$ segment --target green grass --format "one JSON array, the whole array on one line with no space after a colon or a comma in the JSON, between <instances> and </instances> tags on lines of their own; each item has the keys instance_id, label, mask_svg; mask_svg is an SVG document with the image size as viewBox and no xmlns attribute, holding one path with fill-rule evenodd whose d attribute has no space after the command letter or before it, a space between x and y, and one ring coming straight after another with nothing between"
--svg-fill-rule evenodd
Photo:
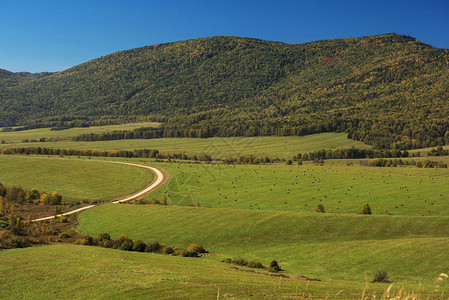
<instances>
[{"instance_id":1,"label":"green grass","mask_svg":"<svg viewBox=\"0 0 449 300\"><path fill-rule=\"evenodd\" d=\"M358 213L365 203L369 203L374 214L413 215L449 215L449 190L449 169L426 169L413 167L397 168L384 168L338 165L317 166L310 164L299 166L288 166L279 164L269 165L221 165L158 163L151 163L165 168L171 176L168 184L146 198L150 199L161 199L164 194L176 205L187 205L199 201L200 205L215 208L259 209L266 210L313 212L318 204L323 204L327 212L340 213Z\"/></svg>"},{"instance_id":2,"label":"green grass","mask_svg":"<svg viewBox=\"0 0 449 300\"><path fill-rule=\"evenodd\" d=\"M68 297L77 299L96 298L122 299L126 298L159 299L217 299L218 291L221 298L234 298L238 299L261 298L275 299L300 296L335 299L353 299L361 296L365 285L335 280L323 282L308 282L296 279L282 279L233 270L227 265L212 259L175 257L157 254L139 253L85 246L69 245L57 245L52 246L0 251L0 272L2 276L0 283L0 299L59 299ZM388 284L368 284L368 294L382 294L387 288ZM428 287L421 287L422 294L435 298L438 294ZM416 286L404 285L407 290L418 290ZM393 288L395 292L403 286L395 284ZM446 290L447 283L443 282L440 287Z\"/></svg>"},{"instance_id":3,"label":"green grass","mask_svg":"<svg viewBox=\"0 0 449 300\"><path fill-rule=\"evenodd\" d=\"M334 279L363 282L365 271L372 275L378 269L385 269L390 272L395 280L410 283L416 281L431 283L435 276L449 270L449 217L367 216L246 210L124 205L104 205L82 213L79 229L83 233L95 236L105 231L115 237L121 234L126 234L135 239L162 242L187 247L192 243L201 243L215 255L219 257L241 257L258 260L266 264L273 258L277 259L290 275L303 275L328 281Z\"/></svg>"},{"instance_id":4,"label":"green grass","mask_svg":"<svg viewBox=\"0 0 449 300\"><path fill-rule=\"evenodd\" d=\"M170 181L146 199L161 199L164 194L174 206L111 204L98 206L81 214L79 229L83 234L95 235L106 232L115 237L125 233L135 240L158 241L174 246L187 247L193 243L201 243L212 253L199 260L76 246L39 247L46 250L25 249L0 252L0 273L8 276L2 287L8 297L44 297L52 287L56 291L52 295L70 294L77 298L87 298L93 291L105 297L145 297L176 298L188 296L194 298L215 298L219 287L221 295L238 298L259 297L274 297L273 282L270 277L232 270L220 261L223 257L237 257L260 261L266 266L272 258L277 259L287 275L296 276L302 275L323 280L308 287L316 298L324 298L328 292L331 297L341 290L340 299L360 297L366 277L369 281L377 270L385 268L396 286L415 290L434 291L435 281L439 273L449 273L449 212L448 201L449 169L391 168L371 168L359 166L356 160L348 167L345 161L327 161L323 167L311 164L287 166L282 164L258 165L213 165L209 164L156 162L144 159L120 159L126 161L146 163L166 169L170 174ZM286 280L277 296L294 296L297 283L300 291L305 289L306 281ZM22 160L68 163L75 163L74 159L52 160L21 157ZM365 216L357 214L366 201L372 207L373 215ZM28 274L49 274L52 269L56 277L45 276L44 284ZM370 284L368 288L381 292L388 287L384 284ZM313 212L319 203L324 205L327 213L321 214ZM198 200L200 204L199 209L185 206ZM15 157L0 156L0 161L7 158L15 162ZM98 178L99 174L91 173L86 178ZM134 172L141 169L123 166ZM19 288L24 281L29 289ZM53 268L45 262L53 260ZM79 161L87 165L93 162ZM13 272L18 268L25 272Z\"/></svg>"},{"instance_id":5,"label":"green grass","mask_svg":"<svg viewBox=\"0 0 449 300\"><path fill-rule=\"evenodd\" d=\"M96 133L100 133L109 132L117 130L131 130L142 127L158 127L161 123L151 122L147 122L143 123L130 123L118 125L113 125L97 126L78 128L69 128L71 129L53 131L51 128L41 128L21 131L9 132L2 132L0 127L0 141L20 143L25 139L35 139L48 138L65 139L83 134Z\"/></svg>"},{"instance_id":6,"label":"green grass","mask_svg":"<svg viewBox=\"0 0 449 300\"><path fill-rule=\"evenodd\" d=\"M10 156L0 155L0 182L6 186L12 186L17 185L21 186L25 189L30 189L35 188L41 191L51 192L57 191L67 200L87 199L92 200L110 200L121 196L130 194L142 188L151 182L153 178L153 174L147 170L140 168L116 164L86 160L68 159L47 159L43 157Z\"/></svg>"},{"instance_id":7,"label":"green grass","mask_svg":"<svg viewBox=\"0 0 449 300\"><path fill-rule=\"evenodd\" d=\"M223 158L227 156L237 157L241 155L268 156L272 158L290 159L295 155L316 150L323 149L349 148L353 146L359 148L372 148L370 146L358 141L347 139L347 134L343 133L323 133L299 137L292 136L284 137L271 136L265 137L209 138L205 139L193 138L172 138L125 140L108 141L76 142L63 141L59 142L31 143L20 143L0 145L4 147L37 147L83 149L102 150L116 150L125 149L129 150L146 148L149 149L156 149L163 153L185 153L189 155L197 155L203 153L209 154L214 158Z\"/></svg>"}]
</instances>

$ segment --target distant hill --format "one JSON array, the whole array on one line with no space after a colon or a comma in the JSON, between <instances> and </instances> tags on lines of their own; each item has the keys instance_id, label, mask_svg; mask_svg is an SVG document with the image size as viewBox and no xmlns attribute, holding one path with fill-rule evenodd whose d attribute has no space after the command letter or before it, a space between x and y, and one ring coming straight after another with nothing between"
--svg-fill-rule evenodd
<instances>
[{"instance_id":1,"label":"distant hill","mask_svg":"<svg viewBox=\"0 0 449 300\"><path fill-rule=\"evenodd\" d=\"M0 88L2 88L10 86L14 86L18 84L20 82L28 79L39 78L53 74L49 72L36 73L20 72L15 73L2 69L0 69Z\"/></svg>"},{"instance_id":2,"label":"distant hill","mask_svg":"<svg viewBox=\"0 0 449 300\"><path fill-rule=\"evenodd\" d=\"M300 135L329 131L348 131L351 137L378 147L411 148L449 143L449 51L424 44L411 37L393 34L355 38L327 40L294 45L239 37L211 37L149 46L110 54L58 73L31 75L0 70L0 126L48 123L58 121L64 122L122 120L141 118L164 122L167 136L188 136L189 130L202 130L209 135Z\"/></svg>"}]
</instances>

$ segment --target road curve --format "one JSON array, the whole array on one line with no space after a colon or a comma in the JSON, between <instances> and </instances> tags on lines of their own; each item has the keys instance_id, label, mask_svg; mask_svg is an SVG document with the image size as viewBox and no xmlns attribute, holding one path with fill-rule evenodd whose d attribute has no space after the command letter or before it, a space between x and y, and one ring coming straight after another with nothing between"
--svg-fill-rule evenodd
<instances>
[{"instance_id":1,"label":"road curve","mask_svg":"<svg viewBox=\"0 0 449 300\"><path fill-rule=\"evenodd\" d=\"M115 204L125 202L136 199L143 195L144 195L157 188L164 180L164 176L162 172L158 169L154 167L143 165L131 163L122 162L108 161L101 161L103 162L121 164L127 165L144 168L151 170L156 176L156 179L149 186L144 189L133 194L123 199L118 200L111 203ZM84 207L58 215L57 216L65 216L77 213L91 208L97 205L90 205L85 207ZM52 216L31 220L34 222L43 221L52 219L56 216Z\"/></svg>"}]
</instances>

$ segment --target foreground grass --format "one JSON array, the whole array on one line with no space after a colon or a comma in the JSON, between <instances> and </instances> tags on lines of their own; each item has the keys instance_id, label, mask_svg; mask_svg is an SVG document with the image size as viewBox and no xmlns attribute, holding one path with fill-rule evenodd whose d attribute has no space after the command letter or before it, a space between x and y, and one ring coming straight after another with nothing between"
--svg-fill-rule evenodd
<instances>
[{"instance_id":1,"label":"foreground grass","mask_svg":"<svg viewBox=\"0 0 449 300\"><path fill-rule=\"evenodd\" d=\"M30 189L35 188L41 191L51 192L56 191L63 195L64 200L77 200L81 199L98 200L110 200L121 196L130 194L142 188L148 184L153 180L153 174L147 170L129 166L95 161L91 160L65 159L59 159L55 158L49 159L42 157L10 156L0 155L0 182L6 186L12 186L16 185L21 186L25 189Z\"/></svg>"},{"instance_id":2,"label":"foreground grass","mask_svg":"<svg viewBox=\"0 0 449 300\"><path fill-rule=\"evenodd\" d=\"M246 210L177 207L148 205L127 205L106 205L84 212L81 216L79 230L85 234L96 235L106 232L116 237L120 234L126 234L135 239L162 242L186 247L192 243L202 244L219 257L241 257L260 261L267 265L270 259L276 258L290 275L304 275L325 280L337 279L363 282L365 272L371 275L379 269L385 269L390 272L394 280L402 282L422 282L431 283L434 276L449 269L449 217L366 216Z\"/></svg>"},{"instance_id":3,"label":"foreground grass","mask_svg":"<svg viewBox=\"0 0 449 300\"><path fill-rule=\"evenodd\" d=\"M58 299L67 297L80 299L91 298L110 298L117 299L130 298L187 299L248 298L273 298L300 297L306 298L353 299L360 297L365 285L351 283L335 280L323 282L311 282L295 279L283 279L233 270L229 266L214 260L176 257L156 254L139 253L85 246L67 245L51 246L0 251L0 272L2 276L0 283L0 299ZM380 295L387 289L388 284L368 284L367 295L375 294ZM435 298L437 294L429 287L420 287L420 293ZM416 290L411 285L404 285L405 289ZM393 292L404 287L397 285L393 287Z\"/></svg>"},{"instance_id":4,"label":"foreground grass","mask_svg":"<svg viewBox=\"0 0 449 300\"><path fill-rule=\"evenodd\" d=\"M118 125L92 126L90 127L72 128L64 130L51 130L51 128L41 128L21 131L9 132L2 132L0 127L0 141L20 143L25 139L29 140L34 139L38 140L42 138L46 138L65 139L69 138L83 134L111 132L117 130L132 130L137 128L146 127L158 127L161 123L151 122L146 122L142 123L130 123Z\"/></svg>"},{"instance_id":5,"label":"foreground grass","mask_svg":"<svg viewBox=\"0 0 449 300\"><path fill-rule=\"evenodd\" d=\"M324 133L298 137L293 136L285 137L272 136L268 137L247 137L225 138L209 138L205 139L195 138L171 138L127 140L82 142L71 142L65 141L57 142L35 143L20 143L0 145L0 147L40 147L103 150L119 150L124 149L129 150L146 148L149 149L156 149L163 153L185 153L189 155L197 155L203 153L208 154L215 158L224 158L228 156L237 157L243 155L253 155L258 157L267 156L273 158L290 159L296 154L322 149L349 148L353 146L357 148L372 148L370 146L358 141L348 139L346 133Z\"/></svg>"}]
</instances>

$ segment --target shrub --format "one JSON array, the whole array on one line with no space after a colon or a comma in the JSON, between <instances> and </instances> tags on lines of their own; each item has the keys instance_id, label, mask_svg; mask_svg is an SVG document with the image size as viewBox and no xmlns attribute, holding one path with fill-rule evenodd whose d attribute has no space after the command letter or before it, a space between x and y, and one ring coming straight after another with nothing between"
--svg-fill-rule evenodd
<instances>
[{"instance_id":1,"label":"shrub","mask_svg":"<svg viewBox=\"0 0 449 300\"><path fill-rule=\"evenodd\" d=\"M140 252L144 252L147 246L144 242L139 240L139 241L134 242L133 249L135 251Z\"/></svg>"},{"instance_id":2,"label":"shrub","mask_svg":"<svg viewBox=\"0 0 449 300\"><path fill-rule=\"evenodd\" d=\"M124 242L120 244L119 248L120 250L131 251L133 250L133 247L134 245L131 239L127 240L124 241Z\"/></svg>"},{"instance_id":3,"label":"shrub","mask_svg":"<svg viewBox=\"0 0 449 300\"><path fill-rule=\"evenodd\" d=\"M159 252L162 248L162 247L159 242L155 241L157 242L149 243L148 244L145 250L147 252Z\"/></svg>"},{"instance_id":4,"label":"shrub","mask_svg":"<svg viewBox=\"0 0 449 300\"><path fill-rule=\"evenodd\" d=\"M243 266L247 266L248 264L249 263L245 260L241 258L236 258L238 259L233 259L232 262L233 264Z\"/></svg>"},{"instance_id":5,"label":"shrub","mask_svg":"<svg viewBox=\"0 0 449 300\"><path fill-rule=\"evenodd\" d=\"M80 239L76 241L76 244L83 245L94 245L94 241L93 237L92 237L88 235L87 235L82 239Z\"/></svg>"},{"instance_id":6,"label":"shrub","mask_svg":"<svg viewBox=\"0 0 449 300\"><path fill-rule=\"evenodd\" d=\"M293 161L292 163L292 160L287 160L286 163L286 165L292 165Z\"/></svg>"},{"instance_id":7,"label":"shrub","mask_svg":"<svg viewBox=\"0 0 449 300\"><path fill-rule=\"evenodd\" d=\"M261 264L263 263L252 261L248 263L248 267L253 268L261 269L265 269L265 267Z\"/></svg>"},{"instance_id":8,"label":"shrub","mask_svg":"<svg viewBox=\"0 0 449 300\"><path fill-rule=\"evenodd\" d=\"M26 236L27 234L26 230L22 227L18 225L14 225L16 226L12 226L10 229L11 234L19 236Z\"/></svg>"},{"instance_id":9,"label":"shrub","mask_svg":"<svg viewBox=\"0 0 449 300\"><path fill-rule=\"evenodd\" d=\"M232 259L230 258L226 258L222 260L222 262L230 264L232 263Z\"/></svg>"},{"instance_id":10,"label":"shrub","mask_svg":"<svg viewBox=\"0 0 449 300\"><path fill-rule=\"evenodd\" d=\"M105 233L98 235L97 239L100 241L110 240L111 239L109 234Z\"/></svg>"},{"instance_id":11,"label":"shrub","mask_svg":"<svg viewBox=\"0 0 449 300\"><path fill-rule=\"evenodd\" d=\"M31 245L30 239L21 237L17 237L15 238L11 238L10 240L10 244L12 248L23 248L30 247Z\"/></svg>"},{"instance_id":12,"label":"shrub","mask_svg":"<svg viewBox=\"0 0 449 300\"><path fill-rule=\"evenodd\" d=\"M325 210L323 205L322 204L318 204L320 205L317 205L316 212L323 213L325 213Z\"/></svg>"},{"instance_id":13,"label":"shrub","mask_svg":"<svg viewBox=\"0 0 449 300\"><path fill-rule=\"evenodd\" d=\"M185 257L199 257L199 253L198 252L188 251L184 251L182 256Z\"/></svg>"},{"instance_id":14,"label":"shrub","mask_svg":"<svg viewBox=\"0 0 449 300\"><path fill-rule=\"evenodd\" d=\"M271 272L279 272L281 270L279 264L278 266L278 262L276 260L272 259L270 262L268 269Z\"/></svg>"},{"instance_id":15,"label":"shrub","mask_svg":"<svg viewBox=\"0 0 449 300\"><path fill-rule=\"evenodd\" d=\"M375 275L372 281L374 283L378 282L379 283L387 283L391 282L389 281L387 272L383 270L378 270Z\"/></svg>"},{"instance_id":16,"label":"shrub","mask_svg":"<svg viewBox=\"0 0 449 300\"><path fill-rule=\"evenodd\" d=\"M59 238L68 238L72 237L72 233L67 231L65 231L59 234Z\"/></svg>"},{"instance_id":17,"label":"shrub","mask_svg":"<svg viewBox=\"0 0 449 300\"><path fill-rule=\"evenodd\" d=\"M360 214L371 214L371 209L368 203L365 203L361 211L360 210Z\"/></svg>"},{"instance_id":18,"label":"shrub","mask_svg":"<svg viewBox=\"0 0 449 300\"><path fill-rule=\"evenodd\" d=\"M186 250L190 252L204 253L208 253L204 248L202 245L191 244L193 245L190 245L188 249Z\"/></svg>"},{"instance_id":19,"label":"shrub","mask_svg":"<svg viewBox=\"0 0 449 300\"><path fill-rule=\"evenodd\" d=\"M131 244L131 249L133 245L133 243L132 241L128 236L124 235L120 235L117 239L115 244L115 248L121 249L122 244L124 244L126 242L128 245Z\"/></svg>"},{"instance_id":20,"label":"shrub","mask_svg":"<svg viewBox=\"0 0 449 300\"><path fill-rule=\"evenodd\" d=\"M171 247L168 246L164 248L163 251L164 254L168 254L169 255L174 253L174 249Z\"/></svg>"},{"instance_id":21,"label":"shrub","mask_svg":"<svg viewBox=\"0 0 449 300\"><path fill-rule=\"evenodd\" d=\"M50 204L53 205L58 205L60 204L62 200L62 196L57 193L58 192L53 192L50 197Z\"/></svg>"},{"instance_id":22,"label":"shrub","mask_svg":"<svg viewBox=\"0 0 449 300\"><path fill-rule=\"evenodd\" d=\"M98 244L101 246L107 248L113 248L115 244L113 240L104 240Z\"/></svg>"},{"instance_id":23,"label":"shrub","mask_svg":"<svg viewBox=\"0 0 449 300\"><path fill-rule=\"evenodd\" d=\"M176 249L175 253L176 255L184 257L185 256L187 251L183 249Z\"/></svg>"}]
</instances>

